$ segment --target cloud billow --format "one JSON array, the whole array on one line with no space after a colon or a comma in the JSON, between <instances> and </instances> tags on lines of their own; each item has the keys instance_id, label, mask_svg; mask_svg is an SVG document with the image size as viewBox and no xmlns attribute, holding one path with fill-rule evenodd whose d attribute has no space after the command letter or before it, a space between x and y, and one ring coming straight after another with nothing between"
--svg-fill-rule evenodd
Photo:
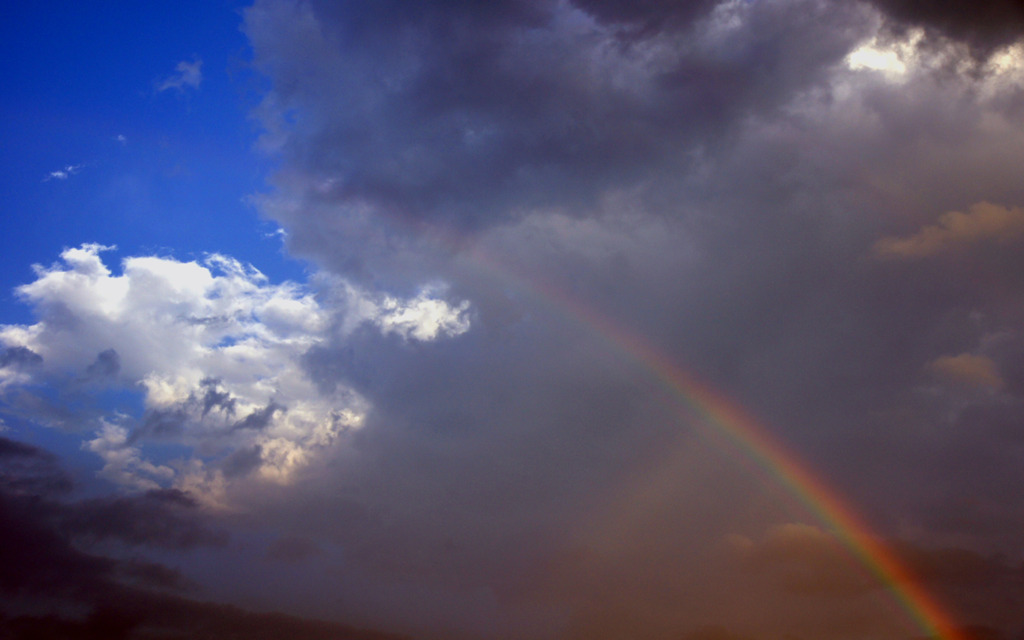
<instances>
[{"instance_id":1,"label":"cloud billow","mask_svg":"<svg viewBox=\"0 0 1024 640\"><path fill-rule=\"evenodd\" d=\"M985 58L1000 47L1020 41L1024 34L1024 6L1015 0L997 0L980 4L964 0L957 0L949 2L930 2L918 0L873 0L871 1L889 16L892 26L898 29L922 28L966 44L974 55Z\"/></svg>"},{"instance_id":2,"label":"cloud billow","mask_svg":"<svg viewBox=\"0 0 1024 640\"><path fill-rule=\"evenodd\" d=\"M289 229L291 247L342 267L338 257L345 255L358 273L362 259L382 270L395 269L395 248L414 247L432 232L463 234L519 219L538 207L584 215L606 194L675 179L692 168L702 148L719 140L747 114L771 112L796 92L820 80L827 65L840 59L852 43L846 23L859 13L829 11L813 2L762 9L759 4L721 6L655 3L658 18L611 3L507 3L481 8L470 5L300 4L262 1L246 13L246 31L254 44L257 64L275 83L258 112L266 129L264 143L287 159L276 179L277 193L261 198L261 207Z\"/></svg>"},{"instance_id":3,"label":"cloud billow","mask_svg":"<svg viewBox=\"0 0 1024 640\"><path fill-rule=\"evenodd\" d=\"M195 547L219 562L182 562L182 573L224 601L261 603L421 637L510 638L904 638L921 635L842 545L843 535L785 488L784 469L761 465L665 373L670 362L742 408L839 495L982 638L1020 634L1019 532L1024 526L1024 333L1022 233L1024 120L1021 49L983 12L958 27L950 21L960 3L834 2L824 0L421 2L260 2L245 11L243 28L268 87L253 115L262 128L259 148L278 162L266 189L251 201L282 229L288 251L312 262L308 283L278 283L222 254L195 261L135 255L112 267L101 245L70 247L17 292L37 321L0 327L0 407L13 423L61 426L122 493L95 501L71 499L65 476L28 445L0 442L23 469L11 491L52 493L57 559L70 539L182 559ZM96 552L78 561L95 585L127 577L174 583L158 566L130 566ZM206 517L230 524L235 545L223 543ZM134 406L112 406L117 393L133 394Z\"/></svg>"},{"instance_id":4,"label":"cloud billow","mask_svg":"<svg viewBox=\"0 0 1024 640\"><path fill-rule=\"evenodd\" d=\"M341 306L325 308L312 292L292 283L272 286L261 273L223 256L211 256L202 264L155 257L128 258L120 275L113 275L99 255L112 248L92 244L62 252L62 263L37 269L37 280L18 289L39 315L37 324L0 326L0 340L5 346L0 373L1 399L21 418L94 433L82 446L104 459L103 475L119 484L144 490L186 486L214 503L223 490L219 460L228 460L235 475L240 468L233 452L260 451L258 461L248 466L262 478L285 482L291 473L345 432L358 427L368 406L353 390L339 388L324 396L302 370L301 359L310 348L328 339L343 340L348 333L367 323L409 342L428 341L459 334L468 330L467 304L451 305L427 289L411 300L366 293L338 281L325 281L324 292ZM105 390L141 391L144 413L132 416L105 406L99 396L91 404L63 407L64 397L100 394ZM147 459L146 441L171 442L193 448L199 455L171 466ZM54 399L35 394L33 384L45 384L63 390Z\"/></svg>"},{"instance_id":5,"label":"cloud billow","mask_svg":"<svg viewBox=\"0 0 1024 640\"><path fill-rule=\"evenodd\" d=\"M834 637L863 633L835 625L856 609L877 636L900 637L888 618L862 613L878 587L852 574L829 578L844 552L814 526L772 509L729 462L709 470L714 454L693 435L692 416L670 414L621 339L592 318L610 319L749 408L820 470L889 537L913 531L922 544L1010 550L995 522L1020 522L1019 505L981 504L989 534L936 525L969 491L944 470L951 461L980 488L1021 478L1016 466L987 467L987 457L1019 460L1019 451L963 429L960 415L1018 414L1019 393L1010 381L1020 362L1001 348L1019 344L1020 241L1014 230L1024 193L1016 168L1022 161L1020 57L1012 34L980 16L956 28L945 10L896 2L844 3L796 0L705 2L316 3L265 0L246 11L244 28L271 88L258 108L264 150L282 161L257 206L287 231L287 248L337 276L402 292L436 278L473 304L474 323L462 340L412 350L375 332L319 343L304 354L301 365L322 391L351 386L373 404L353 451L337 452L339 465L316 469L298 490L333 515L299 515L320 524L290 534L332 539L351 551L351 567L376 585L352 610L405 613L410 628L450 623L486 636L483 623L459 612L472 587L491 589L514 620L504 628L512 636L619 637L640 628L664 638L735 621L736 635ZM767 531L772 554L806 544L822 561L782 582L829 603L818 616L791 605L789 627L766 630L785 597L717 554L733 533L754 541ZM335 485L353 488L344 498L326 498ZM420 607L417 588L441 596ZM402 607L387 595L407 593ZM351 598L354 582L338 580Z\"/></svg>"}]
</instances>

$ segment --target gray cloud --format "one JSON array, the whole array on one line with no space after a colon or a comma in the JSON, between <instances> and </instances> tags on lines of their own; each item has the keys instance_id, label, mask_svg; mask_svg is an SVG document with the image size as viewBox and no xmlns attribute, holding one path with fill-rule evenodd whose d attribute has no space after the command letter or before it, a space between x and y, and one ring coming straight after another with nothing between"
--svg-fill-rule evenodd
<instances>
[{"instance_id":1,"label":"gray cloud","mask_svg":"<svg viewBox=\"0 0 1024 640\"><path fill-rule=\"evenodd\" d=\"M179 490L152 490L142 494L128 497L85 500L79 503L62 520L61 527L75 538L93 541L113 538L128 544L183 549L204 545L223 546L227 541L227 532L212 530L199 522L196 511L198 504L194 498Z\"/></svg>"},{"instance_id":2,"label":"gray cloud","mask_svg":"<svg viewBox=\"0 0 1024 640\"><path fill-rule=\"evenodd\" d=\"M435 277L474 305L473 329L444 344L413 345L366 330L316 345L303 355L303 369L322 392L350 386L372 404L363 429L302 476L299 501L254 500L280 527L345 548L349 575L335 578L352 611L407 631L454 628L479 636L612 638L639 631L666 638L729 624L722 637L902 637L898 622L869 605L876 591L833 540L813 546L810 560L765 542L760 573L722 557L725 533L740 532L753 541L782 523L814 526L814 518L748 475L738 453L718 451L694 414L669 403L646 363L635 363L619 335L595 328L592 318L610 319L744 405L890 538L912 532L921 549L948 548L1017 554L1007 536L1024 505L1010 490L1020 465L1017 332L1022 315L1019 243L986 219L1013 220L1024 199L1019 72L956 75L925 47L892 50L903 71L853 68L846 56L869 42L880 48L901 42L893 20L965 40L981 59L1006 38L984 21L959 31L940 16L892 10L888 18L865 4L817 2L639 3L602 2L403 6L298 4L265 1L247 12L245 30L273 87L260 109L264 146L283 161L260 208L288 231L288 248L330 271L403 292ZM922 233L958 248L911 259L878 259L883 239L915 239ZM970 622L1010 635L1020 627L1008 611L964 606ZM475 588L490 593L491 626L463 611ZM943 214L966 211L969 242L959 242ZM967 504L988 523L973 529L959 513ZM801 600L811 593L832 595L812 614ZM961 384L985 371L1003 384Z\"/></svg>"},{"instance_id":3,"label":"gray cloud","mask_svg":"<svg viewBox=\"0 0 1024 640\"><path fill-rule=\"evenodd\" d=\"M205 389L202 401L202 415L205 416L212 410L216 408L221 410L230 415L234 414L237 401L231 397L229 392L220 388L220 381L212 378L206 378L199 383Z\"/></svg>"},{"instance_id":4,"label":"gray cloud","mask_svg":"<svg viewBox=\"0 0 1024 640\"><path fill-rule=\"evenodd\" d=\"M348 270L401 268L401 252L419 247L436 227L461 233L505 223L536 207L560 208L576 216L591 210L602 194L670 180L691 169L702 147L721 139L746 114L771 112L798 91L815 83L852 45L850 20L860 20L857 10L836 11L814 2L766 8L757 3L741 8L745 19L735 26L728 12L680 11L676 21L668 4L656 3L657 14L639 35L618 29L618 19L632 21L636 10L608 2L585 7L511 4L520 10L478 9L442 4L392 10L358 3L325 6L262 2L246 14L246 30L254 44L257 64L276 82L262 109L268 144L279 148L288 162L276 179L280 196L263 199L263 208L288 228L291 247Z\"/></svg>"},{"instance_id":5,"label":"gray cloud","mask_svg":"<svg viewBox=\"0 0 1024 640\"><path fill-rule=\"evenodd\" d=\"M44 595L53 599L68 597L88 601L119 590L119 576L148 588L179 588L185 583L175 570L138 558L122 561L94 552L94 544L99 541L114 540L132 545L180 548L225 543L225 533L213 531L200 523L195 502L183 493L157 492L132 497L68 500L74 485L56 457L43 449L0 437L0 455L4 470L0 477L0 511L3 521L0 557L0 588L8 597Z\"/></svg>"},{"instance_id":6,"label":"gray cloud","mask_svg":"<svg viewBox=\"0 0 1024 640\"><path fill-rule=\"evenodd\" d=\"M132 442L143 436L149 436L157 438L176 437L181 435L189 423L190 417L186 409L181 407L149 410L144 416L141 425L131 436Z\"/></svg>"},{"instance_id":7,"label":"gray cloud","mask_svg":"<svg viewBox=\"0 0 1024 640\"><path fill-rule=\"evenodd\" d=\"M933 2L926 0L872 0L872 2L890 16L896 28L920 27L966 43L975 55L987 56L999 47L1021 40L1024 35L1024 7L1016 0L997 0L980 4L964 0Z\"/></svg>"},{"instance_id":8,"label":"gray cloud","mask_svg":"<svg viewBox=\"0 0 1024 640\"><path fill-rule=\"evenodd\" d=\"M136 555L124 559L112 552L111 543L176 548L225 543L224 535L203 527L196 503L184 493L167 491L110 499L66 500L70 487L37 482L40 474L63 476L64 472L55 456L34 446L0 437L0 458L4 471L0 479L0 589L5 604L0 609L0 633L7 637L46 638L149 638L156 628L163 637L192 638L212 634L218 637L313 638L348 638L364 640L398 640L398 636L359 630L344 625L307 620L284 615L248 611L232 606L187 599L181 595L195 596L197 586L176 569Z\"/></svg>"},{"instance_id":9,"label":"gray cloud","mask_svg":"<svg viewBox=\"0 0 1024 640\"><path fill-rule=\"evenodd\" d=\"M268 548L265 557L269 560L292 563L299 562L323 553L315 543L307 539L299 537L283 537L274 541Z\"/></svg>"},{"instance_id":10,"label":"gray cloud","mask_svg":"<svg viewBox=\"0 0 1024 640\"><path fill-rule=\"evenodd\" d=\"M115 376L120 372L120 357L114 349L106 349L98 354L95 361L86 368L86 375L91 378L107 378Z\"/></svg>"},{"instance_id":11,"label":"gray cloud","mask_svg":"<svg viewBox=\"0 0 1024 640\"><path fill-rule=\"evenodd\" d=\"M189 577L225 601L257 602L425 638L905 638L917 633L817 515L739 443L697 406L709 396L677 388L661 362L672 362L744 408L885 539L979 638L1019 635L1024 399L1024 254L1020 250L1024 121L1020 62L989 56L1014 38L1011 6L997 4L958 23L959 3L846 3L817 0L337 3L262 0L245 13L244 30L270 87L255 114L264 129L260 146L280 164L257 207L285 230L288 249L319 269L308 287L267 284L256 272L220 255L201 263L130 257L117 277L102 263L99 244L69 250L20 292L40 316L37 325L1 327L0 399L7 414L44 423L88 425L105 475L136 493L71 503L60 472L37 450L0 440L0 453L25 469L10 486L45 494L55 520L45 522L54 558L97 583L175 585L175 573L76 550L68 540L179 557L200 546L221 562L189 567ZM145 411L115 419L73 396L51 398L30 385L69 389L66 377L85 370L144 386ZM227 547L194 498L245 533ZM114 296L114 278L126 278L131 296Z\"/></svg>"},{"instance_id":12,"label":"gray cloud","mask_svg":"<svg viewBox=\"0 0 1024 640\"><path fill-rule=\"evenodd\" d=\"M72 482L69 476L61 469L55 456L43 450L18 441L0 437L0 459L3 463L0 479L6 491L16 495L40 495L51 496L66 493L72 488Z\"/></svg>"},{"instance_id":13,"label":"gray cloud","mask_svg":"<svg viewBox=\"0 0 1024 640\"><path fill-rule=\"evenodd\" d=\"M24 367L42 364L43 360L42 357L28 348L23 346L7 347L0 355L0 367Z\"/></svg>"},{"instance_id":14,"label":"gray cloud","mask_svg":"<svg viewBox=\"0 0 1024 640\"><path fill-rule=\"evenodd\" d=\"M265 406L255 410L244 418L236 422L231 425L231 430L244 430L248 429L260 431L267 428L273 419L274 415L279 412L285 412L286 408L272 401Z\"/></svg>"},{"instance_id":15,"label":"gray cloud","mask_svg":"<svg viewBox=\"0 0 1024 640\"><path fill-rule=\"evenodd\" d=\"M257 469L263 461L262 453L262 447L259 445L255 445L245 449L238 449L227 456L224 460L222 465L223 473L229 478L244 476Z\"/></svg>"}]
</instances>

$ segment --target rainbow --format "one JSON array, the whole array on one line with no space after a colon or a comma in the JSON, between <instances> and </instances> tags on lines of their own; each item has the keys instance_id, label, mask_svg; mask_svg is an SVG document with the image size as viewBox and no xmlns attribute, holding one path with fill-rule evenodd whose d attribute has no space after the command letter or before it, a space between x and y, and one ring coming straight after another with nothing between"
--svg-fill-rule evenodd
<instances>
[{"instance_id":1,"label":"rainbow","mask_svg":"<svg viewBox=\"0 0 1024 640\"><path fill-rule=\"evenodd\" d=\"M453 254L466 257L476 268L515 285L576 323L588 328L625 358L650 374L675 402L685 409L687 418L698 417L697 424L722 436L763 474L773 479L820 521L847 549L860 565L884 586L914 624L931 640L970 640L962 628L933 597L917 578L878 537L850 505L804 462L791 452L763 425L738 404L685 370L640 337L561 289L538 277L532 276L457 233L407 217L386 215L385 220L425 238Z\"/></svg>"},{"instance_id":2,"label":"rainbow","mask_svg":"<svg viewBox=\"0 0 1024 640\"><path fill-rule=\"evenodd\" d=\"M939 640L968 640L954 619L943 609L921 583L844 500L804 462L791 452L767 429L738 404L679 366L640 337L561 290L538 278L525 275L474 248L468 252L474 263L501 278L512 280L561 313L583 324L617 350L622 356L650 373L657 382L687 413L688 417L697 417L700 425L723 436L764 474L771 477L827 527L861 565L883 585L899 605L928 638Z\"/></svg>"}]
</instances>

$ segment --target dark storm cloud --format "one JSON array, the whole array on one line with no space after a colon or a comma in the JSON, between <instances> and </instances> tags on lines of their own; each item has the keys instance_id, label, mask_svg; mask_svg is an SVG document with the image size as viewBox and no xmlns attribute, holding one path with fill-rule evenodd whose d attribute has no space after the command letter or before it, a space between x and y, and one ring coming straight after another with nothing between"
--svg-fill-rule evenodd
<instances>
[{"instance_id":1,"label":"dark storm cloud","mask_svg":"<svg viewBox=\"0 0 1024 640\"><path fill-rule=\"evenodd\" d=\"M352 571L366 574L373 584L401 587L399 593L432 593L418 604L401 597L401 605L368 588L347 597L361 604L352 613L387 617L407 625L418 617L439 621L453 615L476 633L485 633L494 616L504 616L487 600L479 602L480 613L462 616L466 600L479 601L478 588L492 590L502 598L532 600L531 592L543 585L547 567L558 566L560 555L571 542L574 516L591 500L588 495L605 493L615 476L650 451L650 434L635 442L636 428L647 411L639 391L616 374L603 371L587 353L593 344L560 330L545 338L531 334L528 340L512 337L500 345L470 335L456 345L417 347L384 338L355 342L344 365L326 348L310 354L310 367L350 381L378 407L353 438L354 453L338 452L338 462L298 492L309 497L282 507L285 530L342 545ZM537 603L537 611L524 610L499 628L517 629L516 635L546 635L558 606ZM316 500L316 515L302 507L306 500ZM358 582L345 585L346 593L359 589ZM595 372L580 378L581 369Z\"/></svg>"},{"instance_id":2,"label":"dark storm cloud","mask_svg":"<svg viewBox=\"0 0 1024 640\"><path fill-rule=\"evenodd\" d=\"M178 571L161 564L137 559L129 559L121 563L118 568L118 577L129 584L146 588L146 587L170 591L184 592L196 590L197 585L187 579Z\"/></svg>"},{"instance_id":3,"label":"dark storm cloud","mask_svg":"<svg viewBox=\"0 0 1024 640\"><path fill-rule=\"evenodd\" d=\"M61 526L72 536L93 541L111 538L132 545L142 545L175 549L183 549L199 546L223 546L227 541L227 533L220 531L211 530L196 519L195 511L198 505L188 494L176 489L150 490L144 494L114 498L104 498L81 501L62 519Z\"/></svg>"},{"instance_id":4,"label":"dark storm cloud","mask_svg":"<svg viewBox=\"0 0 1024 640\"><path fill-rule=\"evenodd\" d=\"M0 439L0 449L3 465L0 488L0 537L0 588L10 596L19 595L58 597L69 595L83 596L110 588L120 565L116 560L80 550L66 531L66 525L87 512L80 511L82 503L65 502L61 499L71 490L71 482L53 455L35 447L6 439ZM107 530L112 535L120 534L112 524ZM163 515L149 512L150 517Z\"/></svg>"},{"instance_id":5,"label":"dark storm cloud","mask_svg":"<svg viewBox=\"0 0 1024 640\"><path fill-rule=\"evenodd\" d=\"M292 563L296 563L321 554L322 550L318 547L316 543L306 538L294 536L286 536L276 540L268 546L265 558L274 561Z\"/></svg>"},{"instance_id":6,"label":"dark storm cloud","mask_svg":"<svg viewBox=\"0 0 1024 640\"><path fill-rule=\"evenodd\" d=\"M969 0L871 0L873 4L892 18L895 28L920 27L966 43L976 55L986 56L998 48L1024 38L1024 4L1019 0L994 0L980 3Z\"/></svg>"},{"instance_id":7,"label":"dark storm cloud","mask_svg":"<svg viewBox=\"0 0 1024 640\"><path fill-rule=\"evenodd\" d=\"M197 518L195 501L180 491L152 491L142 495L69 501L70 482L53 455L34 446L0 437L0 601L0 636L7 638L154 638L245 637L282 638L343 638L355 640L395 640L394 636L277 614L251 613L234 607L188 600L172 594L193 591L197 586L173 568L135 556L124 559L108 557L91 548L94 542L117 541L133 546L154 546L178 550L199 545L223 545L225 535L202 526Z\"/></svg>"},{"instance_id":8,"label":"dark storm cloud","mask_svg":"<svg viewBox=\"0 0 1024 640\"><path fill-rule=\"evenodd\" d=\"M928 589L939 602L956 604L956 616L968 638L1006 637L1000 629L1024 630L1019 624L1024 621L1018 613L1024 605L1024 564L1011 562L1001 554L982 554L969 549L952 547L927 547L901 540L885 542L890 551L918 582ZM854 598L884 587L870 578L834 536L814 527L790 524L773 528L761 541L735 540L734 547L746 570L767 575L785 589L807 596L822 598Z\"/></svg>"},{"instance_id":9,"label":"dark storm cloud","mask_svg":"<svg viewBox=\"0 0 1024 640\"><path fill-rule=\"evenodd\" d=\"M70 491L72 487L71 479L63 472L54 456L43 450L24 443L0 437L0 481L6 491L17 494L53 496Z\"/></svg>"},{"instance_id":10,"label":"dark storm cloud","mask_svg":"<svg viewBox=\"0 0 1024 640\"><path fill-rule=\"evenodd\" d=\"M358 273L362 258L400 259L394 252L415 241L414 232L438 224L462 232L508 222L532 207L560 207L578 214L592 209L601 194L655 180L673 180L693 163L693 151L714 140L751 112L770 112L794 93L822 78L822 72L848 50L855 11L843 12L814 1L761 9L759 2L745 8L748 20L731 32L728 15L708 16L707 5L652 3L642 11L615 2L581 7L513 4L517 11L481 10L465 4L424 3L389 11L377 3L303 4L261 2L247 13L246 29L255 46L257 64L276 82L263 108L269 143L280 144L286 164L276 181L283 197L264 200L266 211L288 227L294 249ZM614 24L644 21L642 35L620 31Z\"/></svg>"},{"instance_id":11,"label":"dark storm cloud","mask_svg":"<svg viewBox=\"0 0 1024 640\"><path fill-rule=\"evenodd\" d=\"M63 617L54 614L39 616L6 616L0 612L0 630L14 638L30 638L34 640L93 640L97 639L146 640L156 637L168 640L192 640L198 638L262 638L268 640L290 640L298 637L310 640L407 640L400 636L369 631L340 624L310 620L279 614L252 612L228 605L200 602L138 591L119 593L118 598L98 605L85 617Z\"/></svg>"},{"instance_id":12,"label":"dark storm cloud","mask_svg":"<svg viewBox=\"0 0 1024 640\"><path fill-rule=\"evenodd\" d=\"M114 560L84 553L74 548L68 540L54 531L47 521L51 515L52 505L40 504L24 497L5 492L0 497L0 518L2 522L0 552L0 590L11 596L21 593L44 594L56 597L69 593L87 593L106 583L116 567Z\"/></svg>"},{"instance_id":13,"label":"dark storm cloud","mask_svg":"<svg viewBox=\"0 0 1024 640\"><path fill-rule=\"evenodd\" d=\"M226 533L209 528L200 521L195 500L186 493L176 489L156 490L132 496L94 498L74 501L66 500L74 485L53 455L39 448L5 438L0 438L0 480L5 502L11 510L21 512L19 517L11 517L5 530L11 535L23 539L38 537L44 545L69 544L73 540L87 545L106 540L115 540L129 545L182 549L199 546L222 545L226 543ZM18 521L38 532L37 536L18 533ZM23 560L31 561L32 553L28 553Z\"/></svg>"},{"instance_id":14,"label":"dark storm cloud","mask_svg":"<svg viewBox=\"0 0 1024 640\"><path fill-rule=\"evenodd\" d=\"M1024 527L1024 513L1014 497L1024 478L1024 399L1004 392L996 393L984 389L970 394L956 388L939 402L928 403L921 410L925 424L941 425L944 432L930 443L927 464L931 471L927 478L938 491L922 504L921 522L933 532L941 533L950 544L964 544L976 549L991 549L993 553L1014 554L1018 544L1014 532Z\"/></svg>"},{"instance_id":15,"label":"dark storm cloud","mask_svg":"<svg viewBox=\"0 0 1024 640\"><path fill-rule=\"evenodd\" d=\"M638 633L677 638L704 625L729 624L722 636L823 637L894 635L890 618L857 609L876 589L833 540L808 523L756 543L740 568L715 555L729 531L762 532L794 519L788 500L772 501L739 470L738 453L714 454L691 412L667 402L648 366L623 356L621 337L593 329L592 316L610 318L747 407L886 535L919 530L923 547L1015 551L996 523L1015 524L1024 508L1018 492L1006 491L1020 470L1017 393L1021 245L991 220L1014 219L1023 199L1019 89L1012 78L952 77L909 55L904 73L847 68L844 56L874 37L877 18L866 4L795 1L718 3L618 2L381 5L261 2L246 14L246 30L273 88L260 110L266 147L280 153L281 169L259 204L289 231L289 247L336 274L401 287L440 277L474 305L472 329L452 340L418 345L360 330L319 344L305 353L304 370L324 392L349 384L373 404L362 428L296 485L297 500L261 503L284 533L345 549L348 575L335 578L352 611L411 630L458 628L480 636L613 638ZM972 620L1017 633L1007 608L976 611ZM964 504L988 518L968 539L955 522ZM921 256L881 257L879 246L927 248ZM813 613L800 604L809 594L832 596Z\"/></svg>"}]
</instances>

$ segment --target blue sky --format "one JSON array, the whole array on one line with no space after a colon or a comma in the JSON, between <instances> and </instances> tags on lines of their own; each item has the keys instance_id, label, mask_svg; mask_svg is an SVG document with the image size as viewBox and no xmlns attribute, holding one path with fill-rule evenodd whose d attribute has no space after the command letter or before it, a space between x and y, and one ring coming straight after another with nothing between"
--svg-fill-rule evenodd
<instances>
[{"instance_id":1,"label":"blue sky","mask_svg":"<svg viewBox=\"0 0 1024 640\"><path fill-rule=\"evenodd\" d=\"M1018 640L1024 633L1020 532L1024 527L1024 178L1024 11L1017 0L942 2L795 0L499 0L483 3L424 0L256 0L155 4L25 3L8 8L0 32L0 457L0 634L188 638L214 627L242 637L349 637L354 626L398 638L473 640L688 640L871 639ZM897 599L837 527L832 507L854 514L934 604ZM777 477L793 463L808 471L802 487ZM767 449L745 429L759 422L780 449Z\"/></svg>"},{"instance_id":2,"label":"blue sky","mask_svg":"<svg viewBox=\"0 0 1024 640\"><path fill-rule=\"evenodd\" d=\"M198 2L185 5L141 5L125 7L102 3L23 4L10 7L3 34L4 76L2 173L5 221L17 233L5 233L1 241L4 320L25 319L25 310L12 301L11 289L32 279L29 264L50 264L61 249L92 241L116 246L125 256L141 252L170 253L186 259L208 252L225 252L254 263L277 279L302 277L302 266L283 258L276 224L261 220L247 198L261 189L272 160L254 151L258 128L248 114L258 98L262 80L249 67L246 39L239 29L242 3ZM177 63L201 61L202 84L158 91L158 85L174 75ZM65 179L47 178L69 166L78 168Z\"/></svg>"}]
</instances>

